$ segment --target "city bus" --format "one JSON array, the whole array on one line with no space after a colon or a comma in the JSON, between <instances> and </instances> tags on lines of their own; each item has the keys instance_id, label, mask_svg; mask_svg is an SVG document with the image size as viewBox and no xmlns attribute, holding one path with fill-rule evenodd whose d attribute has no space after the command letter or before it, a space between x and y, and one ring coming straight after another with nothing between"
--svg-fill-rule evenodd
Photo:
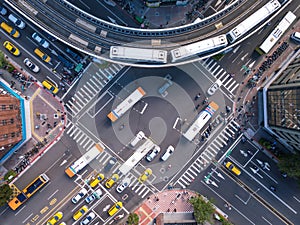
<instances>
[{"instance_id":1,"label":"city bus","mask_svg":"<svg viewBox=\"0 0 300 225\"><path fill-rule=\"evenodd\" d=\"M139 87L133 92L123 101L113 110L107 115L108 118L113 122L115 122L117 120L139 101L146 93L141 87Z\"/></svg>"},{"instance_id":2,"label":"city bus","mask_svg":"<svg viewBox=\"0 0 300 225\"><path fill-rule=\"evenodd\" d=\"M157 63L167 63L167 51L158 49L153 49L137 48L118 46L111 46L110 49L110 58L112 59L129 60L129 61Z\"/></svg>"},{"instance_id":3,"label":"city bus","mask_svg":"<svg viewBox=\"0 0 300 225\"><path fill-rule=\"evenodd\" d=\"M212 101L204 110L200 112L195 120L192 124L183 135L186 138L190 141L192 141L195 137L201 130L213 115L218 109L219 107L216 103Z\"/></svg>"},{"instance_id":4,"label":"city bus","mask_svg":"<svg viewBox=\"0 0 300 225\"><path fill-rule=\"evenodd\" d=\"M292 24L295 21L296 17L290 10L284 17L270 34L265 40L256 50L260 55L267 54L268 54L270 50L271 50L281 37Z\"/></svg>"},{"instance_id":5,"label":"city bus","mask_svg":"<svg viewBox=\"0 0 300 225\"><path fill-rule=\"evenodd\" d=\"M152 140L148 138L130 157L119 167L119 171L124 175L125 175L140 162L155 145Z\"/></svg>"},{"instance_id":6,"label":"city bus","mask_svg":"<svg viewBox=\"0 0 300 225\"><path fill-rule=\"evenodd\" d=\"M281 5L277 0L271 0L261 8L251 15L246 19L239 24L230 31L227 34L228 41L231 43L235 42L238 39L249 31L267 18L272 14L278 9L282 6Z\"/></svg>"},{"instance_id":7,"label":"city bus","mask_svg":"<svg viewBox=\"0 0 300 225\"><path fill-rule=\"evenodd\" d=\"M33 195L50 181L50 180L46 174L41 174L35 179L15 197L8 203L9 207L13 210L15 210L19 207L25 202Z\"/></svg>"},{"instance_id":8,"label":"city bus","mask_svg":"<svg viewBox=\"0 0 300 225\"><path fill-rule=\"evenodd\" d=\"M80 171L86 166L102 152L104 151L104 147L98 143L88 151L77 160L70 166L65 170L65 173L71 178Z\"/></svg>"},{"instance_id":9,"label":"city bus","mask_svg":"<svg viewBox=\"0 0 300 225\"><path fill-rule=\"evenodd\" d=\"M215 37L204 40L197 42L184 46L174 49L170 51L171 55L171 61L174 62L190 57L203 54L206 53L215 51L222 48L226 47L228 43L226 37L226 35L221 35L216 37Z\"/></svg>"}]
</instances>

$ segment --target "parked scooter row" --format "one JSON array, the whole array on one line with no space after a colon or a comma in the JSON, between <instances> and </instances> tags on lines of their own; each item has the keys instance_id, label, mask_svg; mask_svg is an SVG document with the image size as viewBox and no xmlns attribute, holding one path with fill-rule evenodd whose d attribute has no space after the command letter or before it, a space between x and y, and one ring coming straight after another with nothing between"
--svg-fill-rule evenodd
<instances>
[{"instance_id":1,"label":"parked scooter row","mask_svg":"<svg viewBox=\"0 0 300 225\"><path fill-rule=\"evenodd\" d=\"M273 54L266 59L259 68L258 71L258 73L256 75L259 77L267 70L278 57L288 48L289 44L287 42L283 42L273 53Z\"/></svg>"}]
</instances>

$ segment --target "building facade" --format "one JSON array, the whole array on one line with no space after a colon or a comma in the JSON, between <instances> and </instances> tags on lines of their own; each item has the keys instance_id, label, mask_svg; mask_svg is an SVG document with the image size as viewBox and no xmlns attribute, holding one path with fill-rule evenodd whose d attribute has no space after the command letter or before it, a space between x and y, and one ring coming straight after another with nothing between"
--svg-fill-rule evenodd
<instances>
[{"instance_id":1,"label":"building facade","mask_svg":"<svg viewBox=\"0 0 300 225\"><path fill-rule=\"evenodd\" d=\"M11 148L22 140L22 122L20 110L20 100L11 95L7 93L2 91L0 95L0 160Z\"/></svg>"},{"instance_id":2,"label":"building facade","mask_svg":"<svg viewBox=\"0 0 300 225\"><path fill-rule=\"evenodd\" d=\"M292 59L288 65L278 74L276 79L271 83L267 90L266 96L267 104L267 122L270 129L279 137L283 140L296 151L296 150L300 151L300 57L300 53L298 49L298 52L294 54Z\"/></svg>"}]
</instances>

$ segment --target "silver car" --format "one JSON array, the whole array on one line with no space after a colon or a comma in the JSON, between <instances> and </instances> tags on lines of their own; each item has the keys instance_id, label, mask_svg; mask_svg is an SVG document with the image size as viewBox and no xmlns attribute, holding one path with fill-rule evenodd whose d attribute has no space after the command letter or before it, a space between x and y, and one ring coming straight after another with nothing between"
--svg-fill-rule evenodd
<instances>
[{"instance_id":1,"label":"silver car","mask_svg":"<svg viewBox=\"0 0 300 225\"><path fill-rule=\"evenodd\" d=\"M49 42L42 38L39 34L35 32L35 33L32 34L32 38L40 45L44 48L48 48L49 46Z\"/></svg>"},{"instance_id":2,"label":"silver car","mask_svg":"<svg viewBox=\"0 0 300 225\"><path fill-rule=\"evenodd\" d=\"M15 24L15 26L16 26L21 29L24 29L26 25L23 21L18 18L13 14L10 14L8 17L9 20Z\"/></svg>"},{"instance_id":3,"label":"silver car","mask_svg":"<svg viewBox=\"0 0 300 225\"><path fill-rule=\"evenodd\" d=\"M157 156L160 151L160 147L156 145L155 146L152 150L152 151L147 154L146 159L146 160L150 162Z\"/></svg>"},{"instance_id":4,"label":"silver car","mask_svg":"<svg viewBox=\"0 0 300 225\"><path fill-rule=\"evenodd\" d=\"M90 212L80 223L80 225L86 225L90 223L96 216L94 212Z\"/></svg>"}]
</instances>

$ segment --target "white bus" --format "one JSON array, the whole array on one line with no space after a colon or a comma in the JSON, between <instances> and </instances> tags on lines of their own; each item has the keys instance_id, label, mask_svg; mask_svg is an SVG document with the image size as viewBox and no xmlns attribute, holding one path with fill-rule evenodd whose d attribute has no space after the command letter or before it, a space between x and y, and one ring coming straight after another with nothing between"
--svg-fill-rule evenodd
<instances>
[{"instance_id":1,"label":"white bus","mask_svg":"<svg viewBox=\"0 0 300 225\"><path fill-rule=\"evenodd\" d=\"M167 63L167 51L163 50L155 49L151 49L137 48L118 46L111 46L110 49L110 58L113 59L127 60L131 61L142 62L163 63Z\"/></svg>"},{"instance_id":2,"label":"white bus","mask_svg":"<svg viewBox=\"0 0 300 225\"><path fill-rule=\"evenodd\" d=\"M122 166L119 167L119 171L124 175L125 175L141 161L146 155L155 145L150 139L147 139L134 153L134 154L125 161Z\"/></svg>"},{"instance_id":3,"label":"white bus","mask_svg":"<svg viewBox=\"0 0 300 225\"><path fill-rule=\"evenodd\" d=\"M257 49L257 52L261 54L267 54L274 46L284 33L291 25L295 20L296 19L296 15L294 15L290 10L285 16L279 23L272 32L259 47L259 49Z\"/></svg>"},{"instance_id":4,"label":"white bus","mask_svg":"<svg viewBox=\"0 0 300 225\"><path fill-rule=\"evenodd\" d=\"M222 35L215 37L197 42L171 50L171 61L174 62L190 57L200 54L202 54L220 49L226 47L228 43L226 37L226 35Z\"/></svg>"},{"instance_id":5,"label":"white bus","mask_svg":"<svg viewBox=\"0 0 300 225\"><path fill-rule=\"evenodd\" d=\"M218 109L219 107L216 103L212 101L205 109L206 110L201 111L193 123L183 135L186 138L190 141L192 141L195 137L201 130L213 115Z\"/></svg>"},{"instance_id":6,"label":"white bus","mask_svg":"<svg viewBox=\"0 0 300 225\"><path fill-rule=\"evenodd\" d=\"M265 5L254 13L230 31L227 34L228 41L231 43L235 42L235 41L246 33L264 20L282 6L281 5L277 0L271 0Z\"/></svg>"},{"instance_id":7,"label":"white bus","mask_svg":"<svg viewBox=\"0 0 300 225\"><path fill-rule=\"evenodd\" d=\"M104 147L102 145L98 144L97 144L93 147L83 155L77 160L69 167L65 170L65 172L70 178L74 176L76 174L92 161L94 159L102 152L104 151Z\"/></svg>"},{"instance_id":8,"label":"white bus","mask_svg":"<svg viewBox=\"0 0 300 225\"><path fill-rule=\"evenodd\" d=\"M108 118L113 122L115 122L117 120L140 100L146 93L140 86L123 101L113 110L107 115Z\"/></svg>"}]
</instances>

